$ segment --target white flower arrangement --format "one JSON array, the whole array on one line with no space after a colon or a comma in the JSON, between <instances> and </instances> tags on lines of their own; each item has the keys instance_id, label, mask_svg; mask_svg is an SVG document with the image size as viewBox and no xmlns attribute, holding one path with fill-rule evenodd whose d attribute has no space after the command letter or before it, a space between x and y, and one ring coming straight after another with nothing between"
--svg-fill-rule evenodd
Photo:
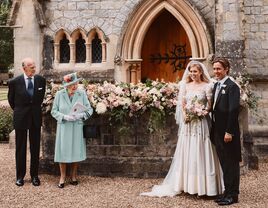
<instances>
[{"instance_id":1,"label":"white flower arrangement","mask_svg":"<svg viewBox=\"0 0 268 208\"><path fill-rule=\"evenodd\" d=\"M135 85L131 83L116 83L114 84L106 82L102 84L89 84L86 88L87 94L91 104L95 109L98 103L106 104L106 111L98 111L97 114L102 114L116 109L119 110L123 110L127 111L130 117L138 113L142 113L150 108L154 108L162 111L166 110L171 111L175 109L177 101L177 97L178 89L177 84L154 81L153 82L139 83Z\"/></svg>"},{"instance_id":2,"label":"white flower arrangement","mask_svg":"<svg viewBox=\"0 0 268 208\"><path fill-rule=\"evenodd\" d=\"M177 104L178 84L174 83L167 83L163 81L148 81L145 83L139 83L135 84L131 83L109 83L109 82L90 84L82 86L86 91L89 100L93 108L97 114L110 114L111 118L115 118L121 121L125 118L138 117L146 111L151 113L149 124L156 124L153 120L162 121L163 123L163 117L167 114L174 113ZM48 87L48 88L44 104L45 112L48 113L51 109L54 97L56 93L62 86L57 85L52 82ZM155 129L153 126L151 129Z\"/></svg>"}]
</instances>

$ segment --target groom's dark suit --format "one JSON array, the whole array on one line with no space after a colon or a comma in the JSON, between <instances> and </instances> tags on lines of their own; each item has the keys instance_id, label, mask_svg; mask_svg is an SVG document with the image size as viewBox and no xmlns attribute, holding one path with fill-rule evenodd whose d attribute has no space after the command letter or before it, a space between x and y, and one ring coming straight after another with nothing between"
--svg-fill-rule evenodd
<instances>
[{"instance_id":1,"label":"groom's dark suit","mask_svg":"<svg viewBox=\"0 0 268 208\"><path fill-rule=\"evenodd\" d=\"M229 78L224 82L224 85L220 90L216 101L215 98L216 85L214 86L212 100L212 106L214 106L212 113L212 127L211 138L212 142L216 147L217 153L222 167L224 180L225 190L225 195L232 197L237 197L239 193L239 180L240 176L239 161L241 161L241 154L240 137L239 124L238 120L239 110L240 90L238 86ZM224 138L226 132L232 135L232 141L225 143Z\"/></svg>"},{"instance_id":2,"label":"groom's dark suit","mask_svg":"<svg viewBox=\"0 0 268 208\"><path fill-rule=\"evenodd\" d=\"M14 112L13 115L13 123L15 131L16 139L16 173L17 179L23 179L26 173L26 157L27 135L27 131L29 130L30 149L31 155L31 160L30 173L32 178L38 176L39 157L40 145L40 134L42 115L41 110L41 106L45 93L46 81L43 77L35 74L33 84L34 85L33 96L30 96L27 92L25 80L23 74L9 81L8 85L9 87L8 96L8 100L10 105Z\"/></svg>"}]
</instances>

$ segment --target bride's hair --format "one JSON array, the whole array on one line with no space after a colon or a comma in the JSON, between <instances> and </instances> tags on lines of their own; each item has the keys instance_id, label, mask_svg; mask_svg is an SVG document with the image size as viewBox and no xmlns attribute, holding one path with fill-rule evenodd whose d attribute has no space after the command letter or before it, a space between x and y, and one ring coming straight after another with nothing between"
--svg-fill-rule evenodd
<instances>
[{"instance_id":1,"label":"bride's hair","mask_svg":"<svg viewBox=\"0 0 268 208\"><path fill-rule=\"evenodd\" d=\"M197 69L201 72L201 76L200 77L201 81L208 83L209 82L209 78L204 75L204 72L202 66L198 63L193 63L191 64L190 64L188 68L185 70L188 70L190 73L190 69L193 67L197 67ZM188 74L186 79L186 83L192 82L193 81L190 76L188 72Z\"/></svg>"}]
</instances>

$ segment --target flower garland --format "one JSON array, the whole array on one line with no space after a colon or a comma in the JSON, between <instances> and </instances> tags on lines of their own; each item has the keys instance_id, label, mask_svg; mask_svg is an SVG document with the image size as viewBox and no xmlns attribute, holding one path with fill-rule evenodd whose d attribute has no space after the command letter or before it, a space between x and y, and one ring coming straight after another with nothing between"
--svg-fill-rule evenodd
<instances>
[{"instance_id":1,"label":"flower garland","mask_svg":"<svg viewBox=\"0 0 268 208\"><path fill-rule=\"evenodd\" d=\"M110 120L123 125L123 124L127 118L138 117L147 111L150 112L150 119L148 125L148 129L153 132L164 120L165 115L174 113L177 104L178 84L174 83L168 83L161 81L148 81L145 83L139 83L135 84L131 83L110 83L105 81L104 83L87 84L87 82L79 86L85 89L91 105L97 114L110 114ZM57 85L52 82L48 86L46 93L44 104L44 112L48 114L51 110L53 101L56 93L61 87L61 85Z\"/></svg>"},{"instance_id":2,"label":"flower garland","mask_svg":"<svg viewBox=\"0 0 268 208\"><path fill-rule=\"evenodd\" d=\"M260 98L260 97L256 95L252 89L250 84L253 80L251 76L247 72L241 71L243 72L234 73L235 79L234 78L232 79L236 82L240 89L240 95L241 93L240 100L240 105L248 108L255 112L257 112L258 106L258 102Z\"/></svg>"},{"instance_id":3,"label":"flower garland","mask_svg":"<svg viewBox=\"0 0 268 208\"><path fill-rule=\"evenodd\" d=\"M91 84L85 83L78 86L85 89L91 105L97 114L109 114L111 122L114 121L121 124L125 123L126 119L134 117L137 118L147 111L150 115L148 126L149 131L154 131L160 124L164 122L164 117L168 114L174 114L177 103L178 87L178 83L167 83L163 81L152 81L150 80L145 83L139 83L135 84L131 83L111 83L107 82ZM235 78L231 77L231 79L235 81L240 88L241 93L240 102L241 106L247 107L256 111L259 98L255 95L250 86L251 79L249 75L244 73L239 73ZM52 82L47 85L46 95L43 104L44 113L48 113L51 111L52 105L56 92L61 89L61 85L55 84Z\"/></svg>"}]
</instances>

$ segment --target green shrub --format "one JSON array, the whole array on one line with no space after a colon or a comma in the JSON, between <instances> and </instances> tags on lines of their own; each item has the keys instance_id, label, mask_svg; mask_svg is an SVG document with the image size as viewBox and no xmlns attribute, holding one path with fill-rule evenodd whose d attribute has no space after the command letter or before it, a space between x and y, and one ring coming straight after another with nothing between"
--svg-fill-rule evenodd
<instances>
[{"instance_id":1,"label":"green shrub","mask_svg":"<svg viewBox=\"0 0 268 208\"><path fill-rule=\"evenodd\" d=\"M8 106L6 106L0 105L0 141L8 141L9 135L9 133L13 130L12 115L12 109Z\"/></svg>"}]
</instances>

